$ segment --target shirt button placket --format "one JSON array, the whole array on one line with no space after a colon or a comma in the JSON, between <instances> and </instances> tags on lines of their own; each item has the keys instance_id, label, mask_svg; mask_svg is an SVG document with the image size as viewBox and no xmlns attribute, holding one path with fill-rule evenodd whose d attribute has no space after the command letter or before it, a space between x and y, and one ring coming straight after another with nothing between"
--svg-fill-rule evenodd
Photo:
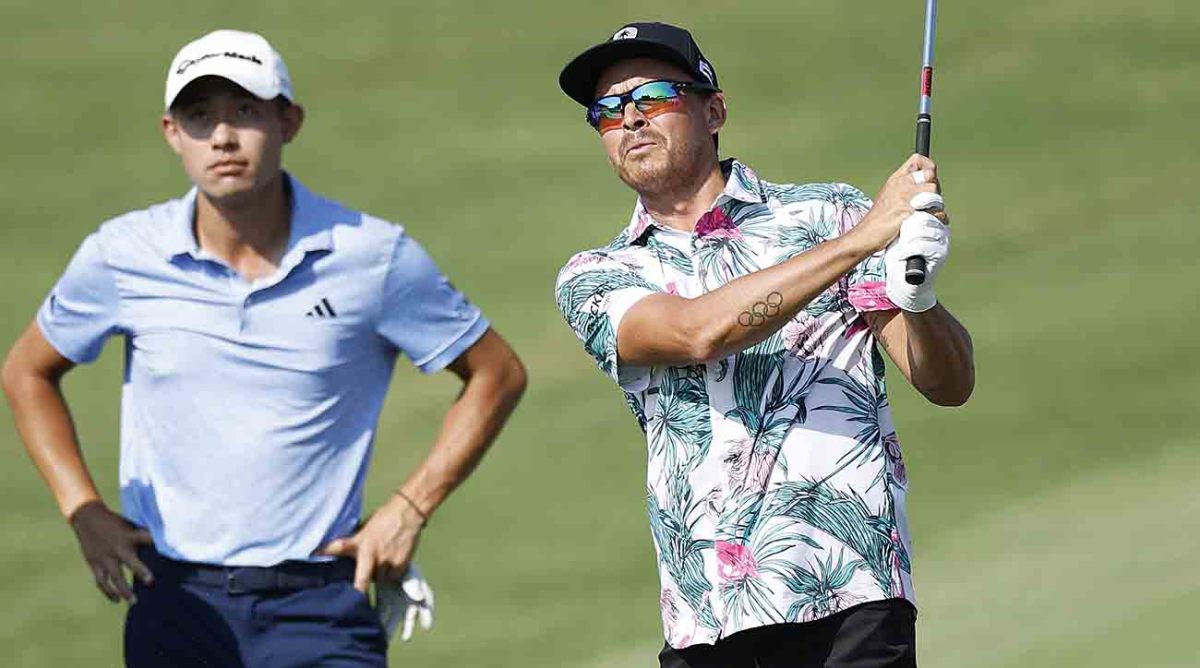
<instances>
[{"instance_id":1,"label":"shirt button placket","mask_svg":"<svg viewBox=\"0 0 1200 668\"><path fill-rule=\"evenodd\" d=\"M250 308L256 300L255 293L251 292L244 297L240 303L238 308L239 318L239 333L243 333L246 329L248 324L248 312Z\"/></svg>"}]
</instances>

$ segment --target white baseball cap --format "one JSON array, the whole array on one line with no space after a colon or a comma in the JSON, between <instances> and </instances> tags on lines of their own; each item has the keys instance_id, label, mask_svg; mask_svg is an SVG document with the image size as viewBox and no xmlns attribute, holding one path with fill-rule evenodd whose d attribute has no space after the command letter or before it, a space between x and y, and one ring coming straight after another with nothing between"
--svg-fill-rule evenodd
<instances>
[{"instance_id":1,"label":"white baseball cap","mask_svg":"<svg viewBox=\"0 0 1200 668\"><path fill-rule=\"evenodd\" d=\"M215 30L183 46L173 59L167 76L164 103L164 107L168 109L185 86L202 76L217 76L230 80L261 99L268 100L282 95L291 102L295 101L290 76L282 58L266 39L259 34L234 30Z\"/></svg>"}]
</instances>

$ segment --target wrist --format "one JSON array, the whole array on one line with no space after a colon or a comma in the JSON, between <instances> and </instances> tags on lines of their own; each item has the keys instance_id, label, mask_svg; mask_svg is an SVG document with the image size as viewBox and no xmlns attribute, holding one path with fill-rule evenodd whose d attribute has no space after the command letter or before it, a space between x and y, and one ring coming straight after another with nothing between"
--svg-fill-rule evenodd
<instances>
[{"instance_id":1,"label":"wrist","mask_svg":"<svg viewBox=\"0 0 1200 668\"><path fill-rule=\"evenodd\" d=\"M420 506L414 497L402 489L397 489L393 498L398 501L402 514L406 520L418 524L421 528L425 528L429 522L432 510Z\"/></svg>"},{"instance_id":2,"label":"wrist","mask_svg":"<svg viewBox=\"0 0 1200 668\"><path fill-rule=\"evenodd\" d=\"M105 503L98 493L92 492L84 492L58 500L59 508L61 516L69 523L73 523L80 510L87 506L94 504L105 507Z\"/></svg>"},{"instance_id":3,"label":"wrist","mask_svg":"<svg viewBox=\"0 0 1200 668\"><path fill-rule=\"evenodd\" d=\"M877 252L883 245L875 243L870 237L869 231L861 223L844 234L835 238L832 243L838 244L838 251L856 266Z\"/></svg>"}]
</instances>

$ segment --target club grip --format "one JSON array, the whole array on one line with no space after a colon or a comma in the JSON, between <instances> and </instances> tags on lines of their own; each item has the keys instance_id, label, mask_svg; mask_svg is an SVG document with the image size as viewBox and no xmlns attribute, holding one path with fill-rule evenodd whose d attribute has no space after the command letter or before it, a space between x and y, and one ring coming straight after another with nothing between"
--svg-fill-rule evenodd
<instances>
[{"instance_id":1,"label":"club grip","mask_svg":"<svg viewBox=\"0 0 1200 668\"><path fill-rule=\"evenodd\" d=\"M931 116L927 113L920 113L917 120L915 149L916 153L928 157L930 153L931 123ZM906 258L905 275L905 281L911 285L922 285L926 279L926 262L923 256L911 256Z\"/></svg>"},{"instance_id":2,"label":"club grip","mask_svg":"<svg viewBox=\"0 0 1200 668\"><path fill-rule=\"evenodd\" d=\"M905 281L911 285L919 285L923 284L926 278L926 262L924 256L911 256L906 258L905 271Z\"/></svg>"},{"instance_id":3,"label":"club grip","mask_svg":"<svg viewBox=\"0 0 1200 668\"><path fill-rule=\"evenodd\" d=\"M931 115L927 113L919 113L917 120L916 133L915 152L928 158L930 154L931 126Z\"/></svg>"}]
</instances>

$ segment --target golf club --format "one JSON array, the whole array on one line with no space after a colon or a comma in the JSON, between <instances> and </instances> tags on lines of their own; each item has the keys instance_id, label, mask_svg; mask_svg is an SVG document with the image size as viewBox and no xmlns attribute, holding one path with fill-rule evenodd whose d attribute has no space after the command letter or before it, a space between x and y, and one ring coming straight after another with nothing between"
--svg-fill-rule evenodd
<instances>
[{"instance_id":1,"label":"golf club","mask_svg":"<svg viewBox=\"0 0 1200 668\"><path fill-rule=\"evenodd\" d=\"M921 92L916 129L916 153L928 157L930 154L931 116L930 112L933 74L934 41L937 5L936 0L926 0L926 9L924 29L923 58L921 81ZM911 256L906 258L905 273L905 281L913 285L923 284L926 279L926 262L923 256Z\"/></svg>"}]
</instances>

